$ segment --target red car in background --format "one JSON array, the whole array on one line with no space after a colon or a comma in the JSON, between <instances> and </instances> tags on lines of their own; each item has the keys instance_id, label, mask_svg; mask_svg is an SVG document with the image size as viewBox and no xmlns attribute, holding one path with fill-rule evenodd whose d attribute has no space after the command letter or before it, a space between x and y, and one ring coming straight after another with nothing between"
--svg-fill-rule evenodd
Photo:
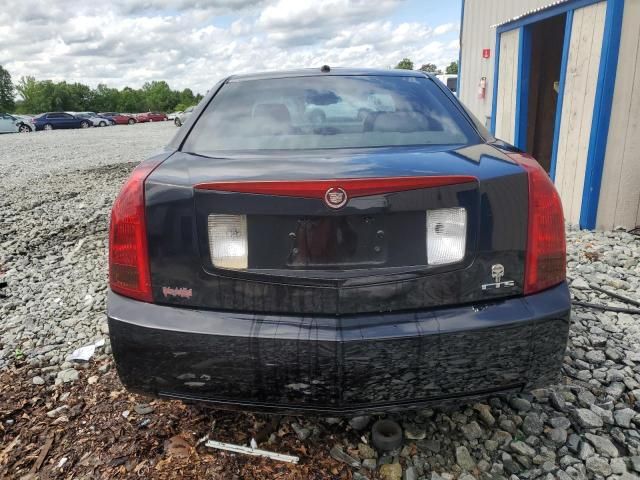
<instances>
[{"instance_id":1,"label":"red car in background","mask_svg":"<svg viewBox=\"0 0 640 480\"><path fill-rule=\"evenodd\" d=\"M103 112L98 115L107 117L114 121L117 124L128 124L130 125L136 123L136 119L132 116L119 113L115 112Z\"/></svg>"},{"instance_id":2,"label":"red car in background","mask_svg":"<svg viewBox=\"0 0 640 480\"><path fill-rule=\"evenodd\" d=\"M137 122L141 123L148 122L167 121L169 119L165 113L153 112L144 112L146 113L139 113L136 117Z\"/></svg>"}]
</instances>

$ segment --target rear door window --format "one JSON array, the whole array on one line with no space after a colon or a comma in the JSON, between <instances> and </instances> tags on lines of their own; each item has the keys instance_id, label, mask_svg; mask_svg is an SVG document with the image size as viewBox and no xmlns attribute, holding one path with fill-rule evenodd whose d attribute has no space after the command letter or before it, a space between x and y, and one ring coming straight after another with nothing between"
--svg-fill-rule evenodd
<instances>
[{"instance_id":1,"label":"rear door window","mask_svg":"<svg viewBox=\"0 0 640 480\"><path fill-rule=\"evenodd\" d=\"M425 77L371 75L367 76L319 76L230 81L222 87L206 108L184 143L183 151L205 154L220 151L287 150L341 148L362 148L419 145L462 145L477 141L477 135L469 123L453 103L431 79Z\"/></svg>"}]
</instances>

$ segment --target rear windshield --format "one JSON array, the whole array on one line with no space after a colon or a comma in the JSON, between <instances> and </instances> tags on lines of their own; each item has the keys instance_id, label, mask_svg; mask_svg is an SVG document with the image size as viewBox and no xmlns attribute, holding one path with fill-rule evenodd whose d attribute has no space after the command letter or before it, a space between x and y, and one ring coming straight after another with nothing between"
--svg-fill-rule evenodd
<instances>
[{"instance_id":1,"label":"rear windshield","mask_svg":"<svg viewBox=\"0 0 640 480\"><path fill-rule=\"evenodd\" d=\"M230 82L224 85L209 104L194 126L183 147L184 151L203 154L220 151L288 150L427 145L457 145L471 143L474 133L469 124L449 99L431 79L420 77L378 76L318 76Z\"/></svg>"}]
</instances>

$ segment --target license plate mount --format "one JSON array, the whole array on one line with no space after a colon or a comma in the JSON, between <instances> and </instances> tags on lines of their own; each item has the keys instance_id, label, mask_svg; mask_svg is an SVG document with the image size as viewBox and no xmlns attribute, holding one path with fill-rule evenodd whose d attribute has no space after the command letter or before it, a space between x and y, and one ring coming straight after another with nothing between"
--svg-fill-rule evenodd
<instances>
[{"instance_id":1,"label":"license plate mount","mask_svg":"<svg viewBox=\"0 0 640 480\"><path fill-rule=\"evenodd\" d=\"M291 245L287 265L291 267L337 267L384 264L387 260L388 248L388 241L384 215L349 215L345 216L317 217L302 217L297 220L297 225L294 235L290 235Z\"/></svg>"}]
</instances>

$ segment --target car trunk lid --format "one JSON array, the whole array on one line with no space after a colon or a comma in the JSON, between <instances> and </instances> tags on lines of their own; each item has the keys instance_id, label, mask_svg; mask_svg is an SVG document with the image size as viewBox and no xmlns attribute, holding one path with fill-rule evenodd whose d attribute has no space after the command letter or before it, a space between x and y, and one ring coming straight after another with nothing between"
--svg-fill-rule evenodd
<instances>
[{"instance_id":1,"label":"car trunk lid","mask_svg":"<svg viewBox=\"0 0 640 480\"><path fill-rule=\"evenodd\" d=\"M149 177L146 186L151 267L155 299L159 302L208 308L289 313L351 314L421 308L493 298L521 292L526 232L526 173L506 157L490 147L481 145L447 152L432 148L399 148L360 152L346 151L219 158L177 153ZM453 263L431 264L427 252L427 211L465 210L464 256ZM216 219L240 218L246 230L247 268L221 268L215 263L211 245ZM492 282L491 266L501 264L506 278L515 280L513 286L500 291L481 287ZM332 209L331 192L347 194L345 204ZM333 199L338 205L344 199L338 194Z\"/></svg>"}]
</instances>

